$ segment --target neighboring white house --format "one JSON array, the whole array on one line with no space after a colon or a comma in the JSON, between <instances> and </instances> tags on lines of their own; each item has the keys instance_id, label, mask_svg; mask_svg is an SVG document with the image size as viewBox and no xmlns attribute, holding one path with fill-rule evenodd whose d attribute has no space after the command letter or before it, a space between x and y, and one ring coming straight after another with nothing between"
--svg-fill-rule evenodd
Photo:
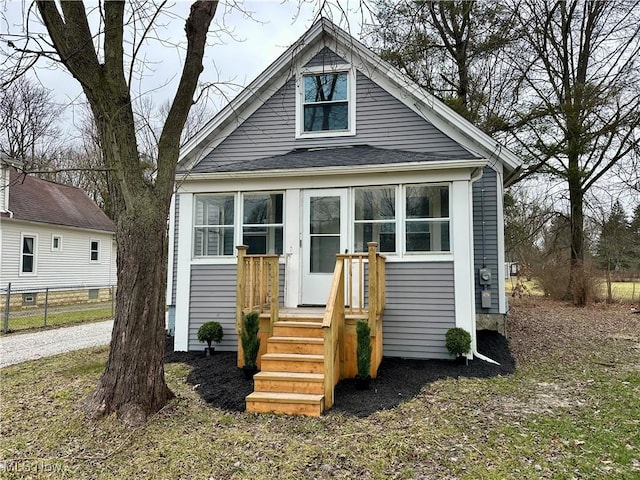
<instances>
[{"instance_id":1,"label":"neighboring white house","mask_svg":"<svg viewBox=\"0 0 640 480\"><path fill-rule=\"evenodd\" d=\"M170 318L175 316L175 349L192 350L203 348L196 335L199 325L212 319L220 322L226 332L220 350L236 350L236 245L248 245L248 254L280 254L281 304L286 308L326 304L337 254L367 251L367 242L376 242L386 259L386 305L383 314L384 355L420 358L450 358L445 348L445 333L450 327L461 326L472 333L474 350L477 319L490 315L505 316L502 189L521 164L515 155L412 82L370 50L324 18L315 24L184 147L178 169L179 184L170 221L170 258L167 299Z\"/></svg>"},{"instance_id":2,"label":"neighboring white house","mask_svg":"<svg viewBox=\"0 0 640 480\"><path fill-rule=\"evenodd\" d=\"M44 299L42 293L47 288L66 293L54 293L49 299L54 302L63 297L70 298L71 289L81 289L85 297L94 298L108 296L109 286L116 286L116 253L114 237L115 225L81 189L44 180L21 173L16 162L5 157L0 159L0 244L0 289L4 292L11 283L13 305L41 304Z\"/></svg>"}]
</instances>

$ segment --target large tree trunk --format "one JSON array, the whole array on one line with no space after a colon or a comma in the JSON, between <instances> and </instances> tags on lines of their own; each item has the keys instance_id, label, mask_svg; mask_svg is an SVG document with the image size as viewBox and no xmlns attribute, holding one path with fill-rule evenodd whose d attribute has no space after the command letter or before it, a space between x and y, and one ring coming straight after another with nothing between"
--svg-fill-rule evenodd
<instances>
[{"instance_id":1,"label":"large tree trunk","mask_svg":"<svg viewBox=\"0 0 640 480\"><path fill-rule=\"evenodd\" d=\"M165 383L163 363L165 339L164 308L167 255L166 209L151 200L139 199L139 207L127 212L118 219L117 236L118 287L116 301L116 315L108 363L95 392L86 399L84 407L89 415L98 416L116 411L125 424L135 426L144 423L148 415L161 409L173 395Z\"/></svg>"},{"instance_id":2,"label":"large tree trunk","mask_svg":"<svg viewBox=\"0 0 640 480\"><path fill-rule=\"evenodd\" d=\"M81 84L91 107L107 172L109 192L113 204L116 226L118 287L115 319L108 364L95 391L86 398L83 409L95 417L116 412L126 424L136 426L145 422L148 415L161 409L172 395L164 379L164 302L167 261L167 222L179 151L180 136L192 103L199 76L203 69L202 62L208 29L217 7L217 1L197 1L192 4L184 29L188 43L180 82L158 142L157 170L152 175L141 161L136 140L136 130L129 88L124 69L124 45L125 3L112 1L103 3L103 49L101 54L94 49L95 39L91 32L84 5L76 1L60 1L61 15L56 2L37 0L38 7L61 61Z\"/></svg>"},{"instance_id":3,"label":"large tree trunk","mask_svg":"<svg viewBox=\"0 0 640 480\"><path fill-rule=\"evenodd\" d=\"M568 288L568 292L574 304L578 306L582 306L586 305L587 301L586 281L584 268L584 236L583 195L581 179L577 160L574 161L570 160L567 178L569 187L570 217L571 239L570 275Z\"/></svg>"}]
</instances>

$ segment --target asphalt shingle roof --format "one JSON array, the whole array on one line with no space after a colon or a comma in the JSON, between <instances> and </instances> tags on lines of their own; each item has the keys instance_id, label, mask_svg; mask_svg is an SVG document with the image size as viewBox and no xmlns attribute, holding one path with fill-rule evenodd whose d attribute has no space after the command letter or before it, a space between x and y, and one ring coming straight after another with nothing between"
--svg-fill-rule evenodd
<instances>
[{"instance_id":1,"label":"asphalt shingle roof","mask_svg":"<svg viewBox=\"0 0 640 480\"><path fill-rule=\"evenodd\" d=\"M13 218L22 220L106 231L115 231L115 225L89 197L84 191L78 188L47 181L28 175L24 175L12 168L10 175L9 198L9 209L13 214Z\"/></svg>"},{"instance_id":2,"label":"asphalt shingle roof","mask_svg":"<svg viewBox=\"0 0 640 480\"><path fill-rule=\"evenodd\" d=\"M358 146L306 149L295 149L285 154L239 162L220 163L216 165L208 165L207 172L239 172L263 170L274 170L304 168L344 167L357 166L435 161L479 159L471 153L465 158L436 154L377 148L367 145ZM197 166L193 171L198 172Z\"/></svg>"}]
</instances>

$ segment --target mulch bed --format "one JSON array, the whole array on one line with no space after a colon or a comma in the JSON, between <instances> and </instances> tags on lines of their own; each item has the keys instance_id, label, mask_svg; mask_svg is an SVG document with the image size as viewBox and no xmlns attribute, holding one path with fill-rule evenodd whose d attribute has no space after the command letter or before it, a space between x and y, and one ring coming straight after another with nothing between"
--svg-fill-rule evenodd
<instances>
[{"instance_id":1,"label":"mulch bed","mask_svg":"<svg viewBox=\"0 0 640 480\"><path fill-rule=\"evenodd\" d=\"M349 379L339 382L335 390L335 402L332 410L363 417L380 410L390 409L416 396L424 385L440 379L461 377L482 378L511 374L515 369L515 362L511 354L506 338L497 332L482 330L477 332L478 351L501 364L499 366L475 359L464 365L458 365L454 361L436 360L416 360L384 357L376 378L371 381L370 390L364 392L356 390L355 380ZM191 384L205 401L215 407L233 411L245 411L245 397L253 391L253 381L243 379L242 370L236 367L237 356L235 352L217 352L206 358L202 352L173 352L173 342L168 338L165 363L184 363L193 367L186 381Z\"/></svg>"}]
</instances>

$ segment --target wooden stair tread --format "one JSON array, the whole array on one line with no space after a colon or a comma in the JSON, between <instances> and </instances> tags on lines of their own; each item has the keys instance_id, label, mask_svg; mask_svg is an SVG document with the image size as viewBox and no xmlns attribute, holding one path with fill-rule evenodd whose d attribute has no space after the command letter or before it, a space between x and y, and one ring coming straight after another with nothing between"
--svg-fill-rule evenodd
<instances>
[{"instance_id":1,"label":"wooden stair tread","mask_svg":"<svg viewBox=\"0 0 640 480\"><path fill-rule=\"evenodd\" d=\"M282 336L273 336L268 339L269 342L297 343L324 344L324 338L304 337Z\"/></svg>"},{"instance_id":2,"label":"wooden stair tread","mask_svg":"<svg viewBox=\"0 0 640 480\"><path fill-rule=\"evenodd\" d=\"M324 355L318 354L309 354L287 353L265 353L262 357L262 359L279 360L302 361L309 361L311 362L324 361Z\"/></svg>"},{"instance_id":3,"label":"wooden stair tread","mask_svg":"<svg viewBox=\"0 0 640 480\"><path fill-rule=\"evenodd\" d=\"M261 379L268 380L300 381L319 382L324 382L324 374L320 373L287 372L265 371L261 371L254 375L254 379L263 380Z\"/></svg>"},{"instance_id":4,"label":"wooden stair tread","mask_svg":"<svg viewBox=\"0 0 640 480\"><path fill-rule=\"evenodd\" d=\"M324 398L323 394L286 393L279 392L253 392L246 397L247 401L261 402L266 401L273 403L292 403L315 404L322 402Z\"/></svg>"},{"instance_id":5,"label":"wooden stair tread","mask_svg":"<svg viewBox=\"0 0 640 480\"><path fill-rule=\"evenodd\" d=\"M322 322L295 321L297 320L284 320L280 319L274 323L274 326L283 326L288 327L292 326L294 327L317 328L322 328Z\"/></svg>"}]
</instances>

